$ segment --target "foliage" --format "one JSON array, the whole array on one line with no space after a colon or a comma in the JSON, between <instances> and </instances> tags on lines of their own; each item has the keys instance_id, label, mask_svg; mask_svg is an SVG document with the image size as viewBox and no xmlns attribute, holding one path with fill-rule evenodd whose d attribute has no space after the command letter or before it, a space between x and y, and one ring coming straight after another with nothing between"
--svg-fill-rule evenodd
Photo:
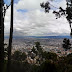
<instances>
[{"instance_id":1,"label":"foliage","mask_svg":"<svg viewBox=\"0 0 72 72\"><path fill-rule=\"evenodd\" d=\"M29 63L25 61L25 62L18 60L11 60L11 72L17 72L15 71L20 72L72 72L72 54L70 54L65 57L58 57L57 60L54 60L54 57L56 58L56 54L54 53L46 53L43 55L47 55L45 56L50 58L46 58L46 62L45 60L42 64L38 65L34 64L29 64ZM6 68L7 61L3 62L5 63L4 67L6 67L4 68L6 71ZM19 56L21 54L19 51ZM48 57L51 56L53 57L53 58Z\"/></svg>"},{"instance_id":2,"label":"foliage","mask_svg":"<svg viewBox=\"0 0 72 72\"><path fill-rule=\"evenodd\" d=\"M38 60L37 58L37 64L39 61L39 64L42 64L44 61L49 60L53 61L57 61L57 55L55 53L51 53L49 52L43 51L43 49L40 44L40 42L35 42L35 48L34 45L31 51L37 55L33 56L33 58L32 57L31 55L32 60L33 59L36 57L34 56L39 56ZM29 55L30 55L30 54L29 53Z\"/></svg>"},{"instance_id":3,"label":"foliage","mask_svg":"<svg viewBox=\"0 0 72 72\"><path fill-rule=\"evenodd\" d=\"M65 38L64 38L63 43L63 47L66 51L67 50L71 48L71 44L69 39Z\"/></svg>"},{"instance_id":4,"label":"foliage","mask_svg":"<svg viewBox=\"0 0 72 72\"><path fill-rule=\"evenodd\" d=\"M27 56L26 55L24 52L16 51L15 51L13 55L12 53L11 67L11 72L17 72L15 71L20 72L72 72L72 54L70 54L65 57L58 57L56 53L54 53L43 51L41 46L39 42L36 42L35 44L35 48L33 45L32 52L36 53L34 52L37 52L37 55L40 54L39 57L40 58L42 59L38 61L40 61L40 63L38 64L31 64L26 61ZM67 43L67 45L70 44L69 41L70 43L69 39L65 39L62 41L65 43ZM5 72L7 67L7 61L8 63L7 59L4 63L4 70L5 68L4 72ZM66 41L68 40L68 44ZM45 59L44 61L42 60Z\"/></svg>"},{"instance_id":5,"label":"foliage","mask_svg":"<svg viewBox=\"0 0 72 72\"><path fill-rule=\"evenodd\" d=\"M34 46L33 45L32 52L35 53L37 56L37 52Z\"/></svg>"},{"instance_id":6,"label":"foliage","mask_svg":"<svg viewBox=\"0 0 72 72\"><path fill-rule=\"evenodd\" d=\"M43 52L42 55L42 57L46 59L47 61L47 59L50 60L56 61L57 59L57 54L49 52Z\"/></svg>"},{"instance_id":7,"label":"foliage","mask_svg":"<svg viewBox=\"0 0 72 72\"><path fill-rule=\"evenodd\" d=\"M13 61L11 63L11 72L31 72L31 65L29 63L25 62Z\"/></svg>"},{"instance_id":8,"label":"foliage","mask_svg":"<svg viewBox=\"0 0 72 72\"><path fill-rule=\"evenodd\" d=\"M38 72L56 72L56 68L54 63L51 63L51 61L47 60L46 61L42 63L40 67L40 71Z\"/></svg>"},{"instance_id":9,"label":"foliage","mask_svg":"<svg viewBox=\"0 0 72 72\"><path fill-rule=\"evenodd\" d=\"M40 43L41 42L35 42L35 47L36 47L38 51L42 51L42 49Z\"/></svg>"},{"instance_id":10,"label":"foliage","mask_svg":"<svg viewBox=\"0 0 72 72\"><path fill-rule=\"evenodd\" d=\"M35 42L35 48L33 45L32 52L35 53L37 55L41 56L43 52L42 48L40 44L40 42Z\"/></svg>"},{"instance_id":11,"label":"foliage","mask_svg":"<svg viewBox=\"0 0 72 72\"><path fill-rule=\"evenodd\" d=\"M24 61L26 58L27 57L25 53L23 51L23 53L19 51L15 51L13 55L12 54L12 59L15 60L20 61Z\"/></svg>"}]
</instances>

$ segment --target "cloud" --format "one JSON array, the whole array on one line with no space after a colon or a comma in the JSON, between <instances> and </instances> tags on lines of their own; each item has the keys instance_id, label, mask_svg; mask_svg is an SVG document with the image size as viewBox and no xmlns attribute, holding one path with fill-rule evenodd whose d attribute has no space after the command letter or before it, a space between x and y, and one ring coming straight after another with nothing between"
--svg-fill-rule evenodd
<instances>
[{"instance_id":1,"label":"cloud","mask_svg":"<svg viewBox=\"0 0 72 72\"><path fill-rule=\"evenodd\" d=\"M42 3L44 1L45 2L49 0L21 0L17 3L19 4L16 4L16 9L23 9L34 10L32 9L36 10L34 9L40 9L40 3Z\"/></svg>"},{"instance_id":2,"label":"cloud","mask_svg":"<svg viewBox=\"0 0 72 72\"><path fill-rule=\"evenodd\" d=\"M27 0L19 0L18 3L14 4L14 36L44 36L48 35L46 36L55 35L69 35L70 31L69 25L65 17L61 17L60 19L55 19L55 16L56 15L52 14L52 10L51 9L50 13L46 13L43 11L42 10L40 7L40 3L44 1L42 0L29 0L31 1ZM7 11L5 19L5 35L8 35L9 33L10 19L10 7ZM59 2L59 6L62 5L62 6L65 5L64 0L60 1L62 2ZM29 10L27 12L21 11L17 11L21 9L25 9ZM48 0L44 0L46 1Z\"/></svg>"}]
</instances>

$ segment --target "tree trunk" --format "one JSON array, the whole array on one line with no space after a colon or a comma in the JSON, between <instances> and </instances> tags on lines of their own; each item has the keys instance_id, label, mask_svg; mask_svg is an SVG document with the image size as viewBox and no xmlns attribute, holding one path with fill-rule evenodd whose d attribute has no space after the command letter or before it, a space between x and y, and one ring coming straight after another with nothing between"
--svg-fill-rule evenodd
<instances>
[{"instance_id":1,"label":"tree trunk","mask_svg":"<svg viewBox=\"0 0 72 72\"><path fill-rule=\"evenodd\" d=\"M3 20L4 22L3 17L3 0L0 0L0 72L3 72L4 64L4 23Z\"/></svg>"},{"instance_id":2,"label":"tree trunk","mask_svg":"<svg viewBox=\"0 0 72 72\"><path fill-rule=\"evenodd\" d=\"M10 31L9 41L8 50L8 65L7 72L10 72L11 68L10 65L11 67L11 52L12 44L13 32L13 0L11 0L11 18Z\"/></svg>"}]
</instances>

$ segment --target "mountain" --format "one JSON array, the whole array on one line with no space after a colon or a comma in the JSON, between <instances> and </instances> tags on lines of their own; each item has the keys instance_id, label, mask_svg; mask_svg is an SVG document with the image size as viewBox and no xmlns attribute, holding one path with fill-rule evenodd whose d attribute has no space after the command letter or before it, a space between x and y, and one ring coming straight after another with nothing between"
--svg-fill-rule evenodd
<instances>
[{"instance_id":1,"label":"mountain","mask_svg":"<svg viewBox=\"0 0 72 72\"><path fill-rule=\"evenodd\" d=\"M57 39L62 38L67 38L71 39L72 37L70 36L15 36L12 38L59 38ZM5 38L10 38L7 36L5 36Z\"/></svg>"}]
</instances>

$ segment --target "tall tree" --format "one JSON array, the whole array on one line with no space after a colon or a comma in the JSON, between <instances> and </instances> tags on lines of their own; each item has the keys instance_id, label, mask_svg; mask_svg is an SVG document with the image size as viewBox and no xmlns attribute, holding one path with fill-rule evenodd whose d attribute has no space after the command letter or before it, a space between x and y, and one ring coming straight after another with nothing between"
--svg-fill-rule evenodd
<instances>
[{"instance_id":1,"label":"tall tree","mask_svg":"<svg viewBox=\"0 0 72 72\"><path fill-rule=\"evenodd\" d=\"M13 4L14 0L11 0L11 18L10 31L9 41L8 50L8 67L7 72L10 72L11 58L11 52L12 44L13 32Z\"/></svg>"},{"instance_id":2,"label":"tall tree","mask_svg":"<svg viewBox=\"0 0 72 72\"><path fill-rule=\"evenodd\" d=\"M3 20L4 22L3 17L3 0L0 0L0 72L3 72L4 60L4 23Z\"/></svg>"}]
</instances>

